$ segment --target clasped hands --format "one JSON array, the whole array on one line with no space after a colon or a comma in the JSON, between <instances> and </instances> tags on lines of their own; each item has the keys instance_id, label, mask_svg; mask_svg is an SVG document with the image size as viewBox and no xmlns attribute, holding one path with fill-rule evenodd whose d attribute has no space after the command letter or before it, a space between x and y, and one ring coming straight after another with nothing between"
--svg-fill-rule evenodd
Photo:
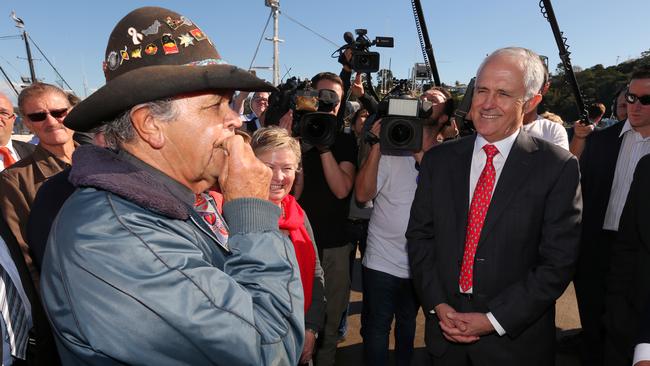
<instances>
[{"instance_id":1,"label":"clasped hands","mask_svg":"<svg viewBox=\"0 0 650 366\"><path fill-rule=\"evenodd\" d=\"M482 335L486 335L495 331L486 314L482 313L464 313L458 312L449 305L444 302L434 307L435 312L439 319L439 324L442 330L444 337L451 342L458 343L472 343L478 341Z\"/></svg>"}]
</instances>

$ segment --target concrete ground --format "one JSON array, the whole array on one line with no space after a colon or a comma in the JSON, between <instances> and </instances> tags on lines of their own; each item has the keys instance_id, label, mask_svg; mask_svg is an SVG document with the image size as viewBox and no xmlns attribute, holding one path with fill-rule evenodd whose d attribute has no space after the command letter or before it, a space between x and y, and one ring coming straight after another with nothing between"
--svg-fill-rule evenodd
<instances>
[{"instance_id":1,"label":"concrete ground","mask_svg":"<svg viewBox=\"0 0 650 366\"><path fill-rule=\"evenodd\" d=\"M336 366L358 366L363 365L362 352L362 339L360 335L360 316L362 304L360 259L356 258L353 273L353 279L348 320L348 332L343 342L339 343L336 360ZM574 288L572 283L556 303L556 324L559 338L574 335L579 331L580 325ZM416 349L412 366L430 365L424 343L424 315L420 309L417 320L415 345ZM569 344L559 348L556 357L556 366L576 366L580 364L577 358L577 350L574 344ZM391 331L390 344L390 350L394 350L394 339Z\"/></svg>"}]
</instances>

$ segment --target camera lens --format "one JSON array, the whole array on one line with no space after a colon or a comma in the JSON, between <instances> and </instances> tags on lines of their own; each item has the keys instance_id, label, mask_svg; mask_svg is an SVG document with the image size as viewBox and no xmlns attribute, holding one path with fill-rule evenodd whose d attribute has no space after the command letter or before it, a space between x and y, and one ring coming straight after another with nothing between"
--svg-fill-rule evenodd
<instances>
[{"instance_id":1,"label":"camera lens","mask_svg":"<svg viewBox=\"0 0 650 366\"><path fill-rule=\"evenodd\" d=\"M392 143L397 146L402 146L407 144L413 139L414 132L410 125L402 122L397 122L390 130L388 135Z\"/></svg>"},{"instance_id":2,"label":"camera lens","mask_svg":"<svg viewBox=\"0 0 650 366\"><path fill-rule=\"evenodd\" d=\"M310 121L306 124L305 128L306 128L305 132L311 137L314 139L318 139L322 138L325 133L327 129L325 125L317 120L313 120L315 121Z\"/></svg>"},{"instance_id":3,"label":"camera lens","mask_svg":"<svg viewBox=\"0 0 650 366\"><path fill-rule=\"evenodd\" d=\"M359 63L363 65L369 65L370 62L369 57L365 56L363 56L359 58Z\"/></svg>"}]
</instances>

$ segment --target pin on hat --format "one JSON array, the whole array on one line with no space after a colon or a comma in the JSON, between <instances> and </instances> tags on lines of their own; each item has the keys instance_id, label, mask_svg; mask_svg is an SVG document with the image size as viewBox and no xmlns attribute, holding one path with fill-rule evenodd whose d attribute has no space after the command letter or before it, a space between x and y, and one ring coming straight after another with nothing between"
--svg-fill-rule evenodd
<instances>
[{"instance_id":1,"label":"pin on hat","mask_svg":"<svg viewBox=\"0 0 650 366\"><path fill-rule=\"evenodd\" d=\"M119 21L110 35L103 62L106 84L76 106L64 120L66 126L77 131L88 131L112 120L135 105L188 93L215 90L274 91L274 87L244 70L226 63L208 37L201 31L199 26L188 18L171 10L158 7L144 7L132 11Z\"/></svg>"}]
</instances>

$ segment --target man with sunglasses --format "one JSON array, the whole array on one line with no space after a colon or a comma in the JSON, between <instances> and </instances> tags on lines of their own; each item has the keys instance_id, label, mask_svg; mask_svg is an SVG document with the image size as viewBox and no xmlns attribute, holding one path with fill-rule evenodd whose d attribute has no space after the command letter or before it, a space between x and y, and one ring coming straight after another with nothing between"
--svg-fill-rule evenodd
<instances>
[{"instance_id":1,"label":"man with sunglasses","mask_svg":"<svg viewBox=\"0 0 650 366\"><path fill-rule=\"evenodd\" d=\"M26 240L26 227L32 204L39 187L49 178L70 166L72 154L75 148L75 144L72 138L73 131L63 126L63 121L71 107L65 91L53 85L42 83L34 83L21 91L18 100L19 109L25 124L41 140L31 155L17 162L0 174L0 208L2 217L7 223L20 246L34 283L38 289L39 272L33 264Z\"/></svg>"},{"instance_id":2,"label":"man with sunglasses","mask_svg":"<svg viewBox=\"0 0 650 366\"><path fill-rule=\"evenodd\" d=\"M605 350L606 333L617 332L615 328L628 326L628 324L603 324L603 316L606 310L606 275L610 269L611 252L616 250L615 242L619 228L619 222L637 163L645 155L650 154L650 68L646 67L633 72L626 96L628 115L628 119L609 128L593 132L587 137L584 150L580 157L581 177L584 208L580 255L575 280L575 285L582 327L583 346L581 353L583 364L596 365L616 365L618 358L616 354Z\"/></svg>"},{"instance_id":3,"label":"man with sunglasses","mask_svg":"<svg viewBox=\"0 0 650 366\"><path fill-rule=\"evenodd\" d=\"M0 159L2 160L0 163L0 171L1 171L7 168L17 161L31 154L34 150L35 146L25 142L11 139L16 118L12 102L2 93L0 93Z\"/></svg>"}]
</instances>

